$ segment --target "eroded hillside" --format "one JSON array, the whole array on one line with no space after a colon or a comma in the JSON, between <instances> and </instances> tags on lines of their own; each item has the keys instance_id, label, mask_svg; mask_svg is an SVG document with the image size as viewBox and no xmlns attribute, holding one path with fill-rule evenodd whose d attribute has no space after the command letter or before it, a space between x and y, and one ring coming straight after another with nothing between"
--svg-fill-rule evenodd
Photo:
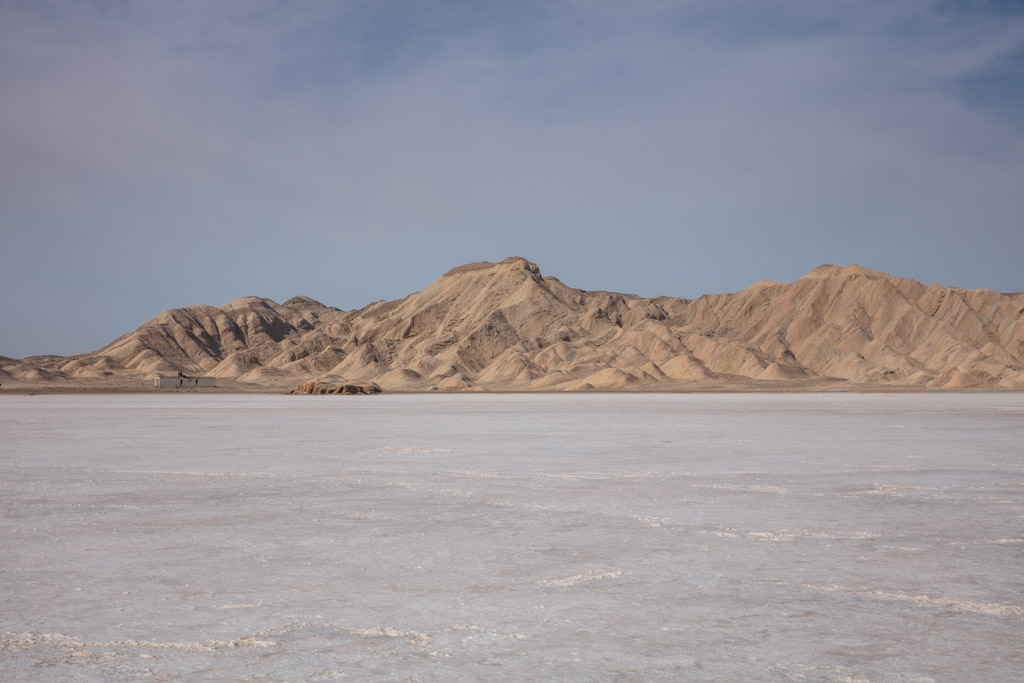
<instances>
[{"instance_id":1,"label":"eroded hillside","mask_svg":"<svg viewBox=\"0 0 1024 683\"><path fill-rule=\"evenodd\" d=\"M572 289L523 258L510 258L498 263L476 263L454 268L425 289L400 300L376 303L355 311L341 311L302 296L281 304L250 296L220 307L200 306L169 310L96 352L76 356L0 359L0 380L7 386L66 383L79 386L141 383L159 373L215 376L232 385L279 389L315 380L327 382L375 382L386 390L545 390L684 389L704 386L772 388L827 386L858 387L1024 388L1024 295L926 285L857 266L821 266L791 285L764 280L738 293L705 296L694 300L665 297L652 298Z\"/></svg>"}]
</instances>

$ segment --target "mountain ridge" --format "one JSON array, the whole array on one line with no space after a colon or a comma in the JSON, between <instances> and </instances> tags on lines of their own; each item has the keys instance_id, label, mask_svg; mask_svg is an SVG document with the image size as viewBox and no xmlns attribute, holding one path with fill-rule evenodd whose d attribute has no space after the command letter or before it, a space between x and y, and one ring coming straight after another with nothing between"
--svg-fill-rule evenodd
<instances>
[{"instance_id":1,"label":"mountain ridge","mask_svg":"<svg viewBox=\"0 0 1024 683\"><path fill-rule=\"evenodd\" d=\"M375 382L386 390L686 390L704 386L773 389L809 387L850 388L959 388L1024 389L1024 295L929 285L856 265L821 265L791 284L762 280L739 292L687 299L573 289L522 257L511 257L497 263L475 262L452 268L424 289L397 300L375 302L348 312L300 295L281 303L259 297L242 297L222 306L203 305L169 309L94 352L65 357L45 356L0 360L0 381L6 386L109 386L143 381L158 374L210 375L235 388L283 389L309 382Z\"/></svg>"}]
</instances>

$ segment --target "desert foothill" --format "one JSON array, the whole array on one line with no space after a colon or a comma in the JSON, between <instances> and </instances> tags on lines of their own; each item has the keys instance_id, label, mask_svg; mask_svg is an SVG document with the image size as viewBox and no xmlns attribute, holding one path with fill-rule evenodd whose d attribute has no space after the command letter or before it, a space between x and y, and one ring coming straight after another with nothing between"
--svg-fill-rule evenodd
<instances>
[{"instance_id":1,"label":"desert foothill","mask_svg":"<svg viewBox=\"0 0 1024 683\"><path fill-rule=\"evenodd\" d=\"M160 375L209 376L223 387L243 391L281 391L308 385L374 384L387 391L597 391L981 389L1024 389L1024 295L924 284L855 265L818 267L792 284L762 280L739 292L688 299L666 297L647 298L611 292L575 290L524 258L511 257L497 263L477 262L454 268L424 289L399 300L375 302L355 311L342 311L301 295L280 303L260 297L245 297L219 307L204 305L168 310L97 351L73 356L2 359L3 388L36 391L145 389Z\"/></svg>"},{"instance_id":2,"label":"desert foothill","mask_svg":"<svg viewBox=\"0 0 1024 683\"><path fill-rule=\"evenodd\" d=\"M1018 683L1024 679L1024 5L1021 0L517 0L179 0L0 0L0 683L203 681L422 683Z\"/></svg>"}]
</instances>

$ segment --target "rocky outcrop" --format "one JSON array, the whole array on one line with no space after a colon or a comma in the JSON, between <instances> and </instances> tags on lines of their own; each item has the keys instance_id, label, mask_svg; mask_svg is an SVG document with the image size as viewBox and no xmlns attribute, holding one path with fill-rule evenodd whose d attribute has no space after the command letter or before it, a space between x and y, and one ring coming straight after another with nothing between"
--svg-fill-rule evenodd
<instances>
[{"instance_id":1,"label":"rocky outcrop","mask_svg":"<svg viewBox=\"0 0 1024 683\"><path fill-rule=\"evenodd\" d=\"M291 390L289 394L310 395L367 395L378 394L382 392L381 388L374 383L360 384L333 384L315 381L311 381L298 386Z\"/></svg>"},{"instance_id":2,"label":"rocky outcrop","mask_svg":"<svg viewBox=\"0 0 1024 683\"><path fill-rule=\"evenodd\" d=\"M357 311L342 311L301 296L281 304L249 296L221 307L201 306L169 310L95 353L66 358L0 359L0 375L6 383L104 382L109 378L144 377L159 373L203 374L262 388L286 388L312 382L333 386L374 383L389 391L688 389L698 387L851 387L1024 388L1024 295L929 285L857 266L822 266L790 284L763 280L740 292L686 299L576 290L547 275L526 259L511 258L498 263L473 263L450 270L428 287L401 300L377 302Z\"/></svg>"}]
</instances>

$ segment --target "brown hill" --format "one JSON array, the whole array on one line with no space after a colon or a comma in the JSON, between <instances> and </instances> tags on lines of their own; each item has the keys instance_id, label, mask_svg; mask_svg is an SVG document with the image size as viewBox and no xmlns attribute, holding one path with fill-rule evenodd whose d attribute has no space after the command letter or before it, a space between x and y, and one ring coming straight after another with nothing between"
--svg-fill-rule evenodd
<instances>
[{"instance_id":1,"label":"brown hill","mask_svg":"<svg viewBox=\"0 0 1024 683\"><path fill-rule=\"evenodd\" d=\"M498 263L474 263L453 269L425 289L398 301L378 302L356 311L342 311L301 296L281 304L249 296L221 307L201 306L168 310L97 352L69 357L50 356L0 360L0 379L6 386L139 384L160 372L211 375L236 388L289 388L311 381L337 384L375 382L386 390L678 390L709 387L974 387L1024 389L1024 295L926 285L857 266L821 266L791 285L764 280L738 293L704 296L695 300L583 291L570 288L524 259L510 258Z\"/></svg>"}]
</instances>

